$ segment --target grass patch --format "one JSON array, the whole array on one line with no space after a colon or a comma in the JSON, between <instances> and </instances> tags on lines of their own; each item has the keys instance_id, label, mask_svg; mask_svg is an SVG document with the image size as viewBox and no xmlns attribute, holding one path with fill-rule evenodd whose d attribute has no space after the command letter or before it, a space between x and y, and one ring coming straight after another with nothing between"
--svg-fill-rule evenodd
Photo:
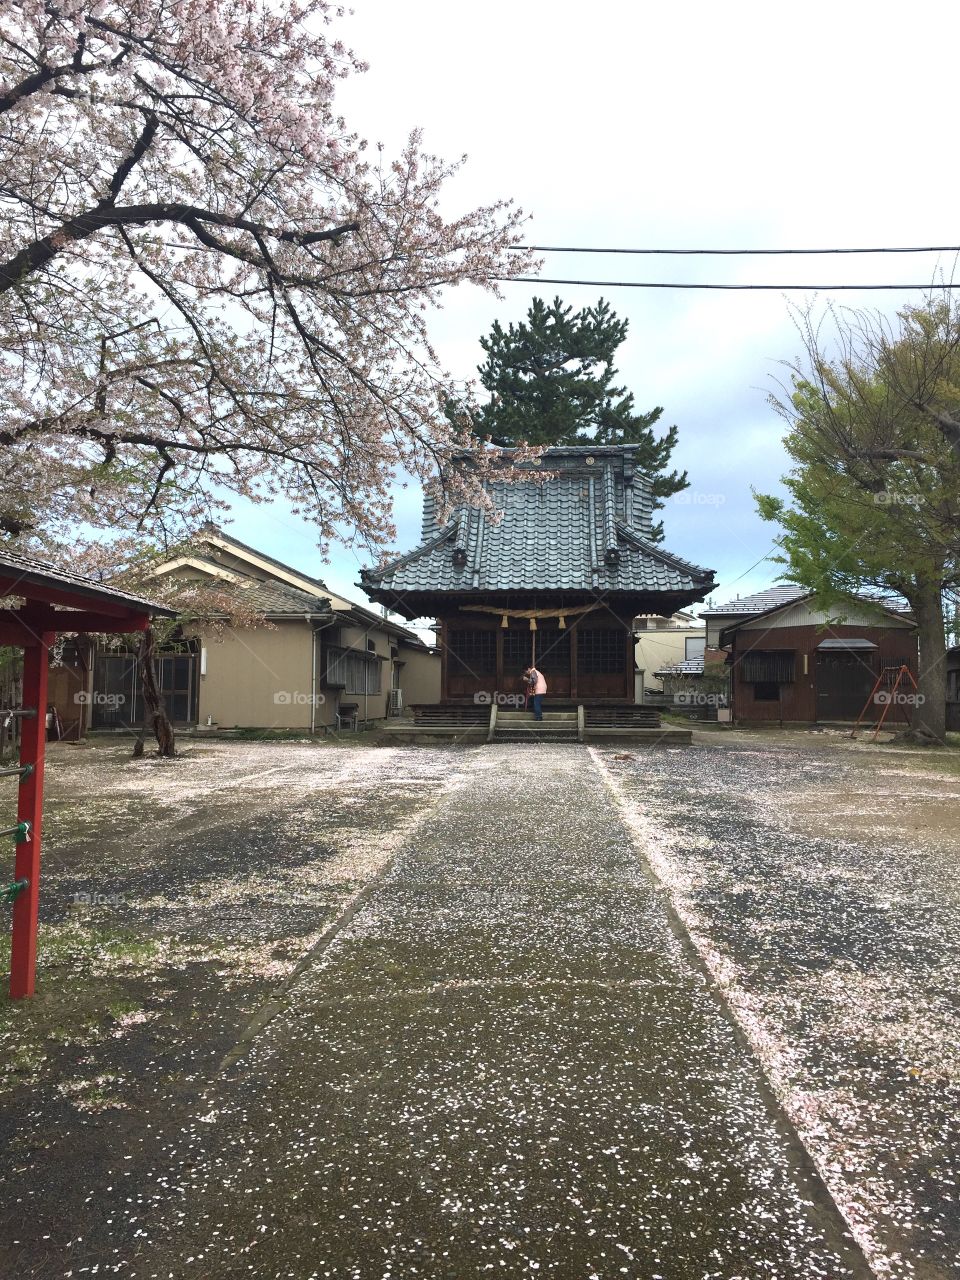
<instances>
[{"instance_id":1,"label":"grass patch","mask_svg":"<svg viewBox=\"0 0 960 1280\"><path fill-rule=\"evenodd\" d=\"M71 919L60 924L41 924L38 941L38 993L29 1000L11 1001L6 995L0 996L0 1090L37 1082L55 1049L69 1045L91 1046L102 1041L119 1025L142 1009L142 1002L123 989L128 980L142 976L161 953L160 944L116 928L95 927L83 920ZM0 969L5 990L9 972L10 937L7 933L0 941Z\"/></svg>"}]
</instances>

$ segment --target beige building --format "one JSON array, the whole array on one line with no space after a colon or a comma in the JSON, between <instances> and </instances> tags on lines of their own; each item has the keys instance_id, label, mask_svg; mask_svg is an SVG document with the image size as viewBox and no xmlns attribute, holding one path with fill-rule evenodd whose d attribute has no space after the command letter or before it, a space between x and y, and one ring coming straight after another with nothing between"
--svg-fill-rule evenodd
<instances>
[{"instance_id":1,"label":"beige building","mask_svg":"<svg viewBox=\"0 0 960 1280\"><path fill-rule=\"evenodd\" d=\"M706 633L705 625L688 612L679 612L670 617L646 615L634 619L635 645L635 656L637 671L637 701L642 703L644 690L663 692L663 677L656 674L681 663L703 658Z\"/></svg>"},{"instance_id":2,"label":"beige building","mask_svg":"<svg viewBox=\"0 0 960 1280\"><path fill-rule=\"evenodd\" d=\"M439 701L441 659L413 631L330 590L325 584L209 526L188 552L159 565L156 573L206 582L243 602L245 612L262 617L267 625L208 627L186 625L159 658L159 676L169 714L177 725L228 728L273 728L319 732L399 715L407 706ZM132 655L101 650L93 661L87 728L134 727L141 719L139 687Z\"/></svg>"}]
</instances>

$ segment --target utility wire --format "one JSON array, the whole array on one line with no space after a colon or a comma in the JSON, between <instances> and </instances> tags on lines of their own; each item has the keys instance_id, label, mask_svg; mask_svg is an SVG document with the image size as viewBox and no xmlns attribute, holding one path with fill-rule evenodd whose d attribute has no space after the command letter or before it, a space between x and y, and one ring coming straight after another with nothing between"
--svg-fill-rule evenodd
<instances>
[{"instance_id":1,"label":"utility wire","mask_svg":"<svg viewBox=\"0 0 960 1280\"><path fill-rule=\"evenodd\" d=\"M619 248L518 245L509 247L516 251L529 251L545 253L663 255L691 256L702 255L769 255L774 256L844 254L889 254L947 252L960 253L960 246L926 246L853 248L796 248L782 249L760 248L696 248L692 249L670 248Z\"/></svg>"},{"instance_id":2,"label":"utility wire","mask_svg":"<svg viewBox=\"0 0 960 1280\"><path fill-rule=\"evenodd\" d=\"M757 290L831 292L846 290L854 291L879 290L950 290L960 288L960 284L928 282L920 284L907 283L823 284L801 283L775 284L674 282L650 282L509 276L493 277L501 282L583 286L605 288L667 289L690 290L733 290L744 291Z\"/></svg>"}]
</instances>

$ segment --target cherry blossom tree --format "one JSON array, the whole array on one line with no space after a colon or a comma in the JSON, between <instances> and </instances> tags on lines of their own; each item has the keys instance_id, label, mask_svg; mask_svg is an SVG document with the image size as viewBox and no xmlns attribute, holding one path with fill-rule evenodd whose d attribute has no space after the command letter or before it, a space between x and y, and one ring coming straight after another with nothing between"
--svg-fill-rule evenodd
<instances>
[{"instance_id":1,"label":"cherry blossom tree","mask_svg":"<svg viewBox=\"0 0 960 1280\"><path fill-rule=\"evenodd\" d=\"M441 411L452 390L429 342L426 319L445 286L471 282L496 290L496 278L531 270L529 257L515 251L523 218L504 201L449 219L439 211L443 186L456 167L424 153L417 133L394 160L352 134L334 109L335 86L363 66L330 33L337 12L323 0L0 0L0 380L0 532L69 542L79 526L141 532L161 542L178 539L232 496L281 500L316 523L322 546L347 528L375 547L391 539L390 482L402 471L440 489L448 501L479 500L484 472L508 465L495 449L480 449L474 466L450 468L450 458L470 440Z\"/></svg>"}]
</instances>

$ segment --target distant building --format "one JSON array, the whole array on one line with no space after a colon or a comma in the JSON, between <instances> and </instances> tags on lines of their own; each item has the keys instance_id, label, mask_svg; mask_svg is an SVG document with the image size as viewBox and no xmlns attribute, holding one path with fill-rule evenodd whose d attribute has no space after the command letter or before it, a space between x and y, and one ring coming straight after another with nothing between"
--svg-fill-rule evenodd
<instances>
[{"instance_id":1,"label":"distant building","mask_svg":"<svg viewBox=\"0 0 960 1280\"><path fill-rule=\"evenodd\" d=\"M669 617L646 615L634 619L635 648L638 688L645 692L664 693L664 678L679 672L682 666L688 671L697 669L702 673L705 648L705 626L690 611L680 611Z\"/></svg>"},{"instance_id":2,"label":"distant building","mask_svg":"<svg viewBox=\"0 0 960 1280\"><path fill-rule=\"evenodd\" d=\"M883 678L881 689L892 682L892 672L905 664L916 677L918 653L915 624L908 614L880 606L864 598L861 605L849 605L827 613L815 606L812 593L793 584L782 584L750 596L701 611L707 625L707 644L725 651L731 670L732 716L737 723L804 723L856 720L867 704L878 679Z\"/></svg>"},{"instance_id":3,"label":"distant building","mask_svg":"<svg viewBox=\"0 0 960 1280\"><path fill-rule=\"evenodd\" d=\"M330 590L324 583L208 525L187 551L157 566L156 575L205 582L242 600L246 609L262 616L270 626L222 627L186 623L158 657L159 680L169 715L177 726L292 729L311 732L382 719L401 710L407 703L435 703L439 697L440 661L435 651L411 630ZM89 692L62 712L72 720L71 737L87 730L138 726L142 720L141 693L134 654L101 646L84 662L77 653L68 655L68 666Z\"/></svg>"}]
</instances>

